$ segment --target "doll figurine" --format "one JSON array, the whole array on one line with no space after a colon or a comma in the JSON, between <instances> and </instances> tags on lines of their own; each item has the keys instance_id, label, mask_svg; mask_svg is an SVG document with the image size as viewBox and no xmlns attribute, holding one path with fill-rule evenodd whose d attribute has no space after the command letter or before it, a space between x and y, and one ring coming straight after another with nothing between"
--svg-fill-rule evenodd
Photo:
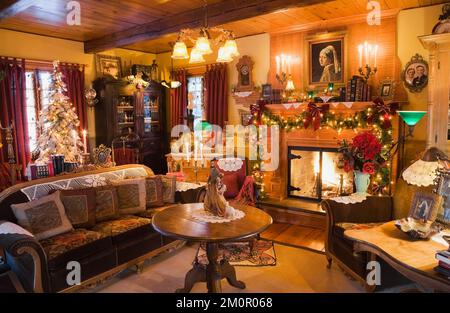
<instances>
[{"instance_id":1,"label":"doll figurine","mask_svg":"<svg viewBox=\"0 0 450 313\"><path fill-rule=\"evenodd\" d=\"M218 171L214 166L214 162L211 162L211 170L208 179L206 187L206 195L204 201L204 209L214 215L221 217L230 218L234 218L234 208L230 206L224 197L224 192L226 191L226 187L222 181L223 174Z\"/></svg>"}]
</instances>

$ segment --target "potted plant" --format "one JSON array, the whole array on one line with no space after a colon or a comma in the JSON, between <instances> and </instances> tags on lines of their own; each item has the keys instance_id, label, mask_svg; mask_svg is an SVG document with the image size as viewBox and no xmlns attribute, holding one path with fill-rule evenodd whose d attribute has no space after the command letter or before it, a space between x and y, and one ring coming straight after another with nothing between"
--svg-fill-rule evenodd
<instances>
[{"instance_id":1,"label":"potted plant","mask_svg":"<svg viewBox=\"0 0 450 313\"><path fill-rule=\"evenodd\" d=\"M339 151L342 153L344 162L343 167L346 172L354 171L354 179L357 193L366 193L370 182L370 176L375 173L386 161L381 155L381 149L382 147L380 142L375 135L368 131L361 132L354 137L351 143L349 143L345 140L342 141Z\"/></svg>"}]
</instances>

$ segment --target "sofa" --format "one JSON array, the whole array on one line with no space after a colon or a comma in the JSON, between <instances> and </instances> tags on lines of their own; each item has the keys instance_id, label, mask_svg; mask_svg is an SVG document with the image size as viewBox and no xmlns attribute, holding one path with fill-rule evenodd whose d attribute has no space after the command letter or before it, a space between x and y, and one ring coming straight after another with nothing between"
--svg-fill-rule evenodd
<instances>
[{"instance_id":1,"label":"sofa","mask_svg":"<svg viewBox=\"0 0 450 313\"><path fill-rule=\"evenodd\" d=\"M151 222L152 217L155 213L179 202L197 202L204 194L204 187L187 188L184 192L175 192L175 200L171 203L149 208L136 214L123 214L113 219L97 222L92 228L79 228L41 240L19 225L15 207L29 203L33 200L50 195L56 190L73 190L98 187L97 185L109 185L116 179L129 179L155 176L151 169L142 165L133 164L46 178L28 182L13 186L0 193L0 251L3 250L5 263L18 278L26 292L50 292L73 291L85 286L94 284L127 268L136 266L140 268L145 260L153 256L180 246L182 242L161 235L153 229ZM73 260L80 264L81 284L68 284L68 275L73 268L70 264Z\"/></svg>"}]
</instances>

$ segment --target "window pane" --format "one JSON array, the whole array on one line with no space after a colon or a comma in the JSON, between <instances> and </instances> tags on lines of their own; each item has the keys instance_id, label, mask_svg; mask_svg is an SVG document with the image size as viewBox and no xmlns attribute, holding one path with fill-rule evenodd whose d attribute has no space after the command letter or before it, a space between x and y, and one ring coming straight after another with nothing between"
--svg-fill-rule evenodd
<instances>
[{"instance_id":1,"label":"window pane","mask_svg":"<svg viewBox=\"0 0 450 313\"><path fill-rule=\"evenodd\" d=\"M196 118L205 119L204 99L203 90L203 76L193 76L188 78L188 108L192 108L194 117Z\"/></svg>"},{"instance_id":2,"label":"window pane","mask_svg":"<svg viewBox=\"0 0 450 313\"><path fill-rule=\"evenodd\" d=\"M27 120L29 139L29 147L31 151L35 149L37 145L37 126L36 105L34 90L34 83L33 85L34 73L32 72L26 72L26 102Z\"/></svg>"}]
</instances>

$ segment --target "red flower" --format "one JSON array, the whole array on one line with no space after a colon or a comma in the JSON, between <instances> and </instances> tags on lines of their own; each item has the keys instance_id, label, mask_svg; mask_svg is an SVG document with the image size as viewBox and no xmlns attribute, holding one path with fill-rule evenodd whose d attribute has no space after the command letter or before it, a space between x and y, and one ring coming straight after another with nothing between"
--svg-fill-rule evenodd
<instances>
[{"instance_id":1,"label":"red flower","mask_svg":"<svg viewBox=\"0 0 450 313\"><path fill-rule=\"evenodd\" d=\"M363 173L369 174L371 175L375 173L375 167L374 163L370 162L366 162L365 164L364 162L363 169Z\"/></svg>"}]
</instances>

